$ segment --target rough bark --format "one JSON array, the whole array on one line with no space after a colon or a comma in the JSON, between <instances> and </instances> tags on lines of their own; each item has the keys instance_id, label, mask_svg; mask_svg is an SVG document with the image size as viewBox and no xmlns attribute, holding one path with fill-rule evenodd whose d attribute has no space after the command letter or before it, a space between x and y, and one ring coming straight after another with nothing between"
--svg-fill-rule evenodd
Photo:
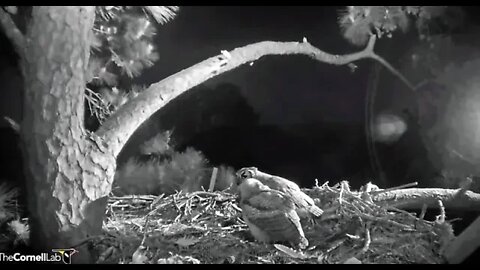
<instances>
[{"instance_id":1,"label":"rough bark","mask_svg":"<svg viewBox=\"0 0 480 270\"><path fill-rule=\"evenodd\" d=\"M68 248L92 234L100 234L106 203L106 197L109 193L115 168L115 158L85 132L83 125L85 77L90 51L89 35L93 25L95 13L95 7L60 7L33 7L32 19L26 34L26 51L22 64L22 70L25 82L24 118L21 126L21 130L27 173L27 191L30 216L31 234L31 243L35 249L49 252L53 248ZM78 262L89 262L88 250L84 249L72 259Z\"/></svg>"},{"instance_id":2,"label":"rough bark","mask_svg":"<svg viewBox=\"0 0 480 270\"><path fill-rule=\"evenodd\" d=\"M405 209L421 209L423 205L434 208L438 208L438 200L442 201L446 209L456 209L469 211L477 209L480 209L480 194L469 191L463 191L459 189L426 188L411 188L409 189L404 189L388 191L372 196L373 201L390 206Z\"/></svg>"}]
</instances>

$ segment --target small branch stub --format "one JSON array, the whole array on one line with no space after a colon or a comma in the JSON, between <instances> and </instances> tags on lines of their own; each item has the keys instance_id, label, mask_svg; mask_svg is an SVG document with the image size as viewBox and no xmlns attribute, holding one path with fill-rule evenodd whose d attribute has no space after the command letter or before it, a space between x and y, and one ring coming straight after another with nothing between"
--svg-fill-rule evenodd
<instances>
[{"instance_id":1,"label":"small branch stub","mask_svg":"<svg viewBox=\"0 0 480 270\"><path fill-rule=\"evenodd\" d=\"M209 189L208 190L209 192L213 192L216 182L217 175L218 169L217 167L214 167L213 170L210 181Z\"/></svg>"}]
</instances>

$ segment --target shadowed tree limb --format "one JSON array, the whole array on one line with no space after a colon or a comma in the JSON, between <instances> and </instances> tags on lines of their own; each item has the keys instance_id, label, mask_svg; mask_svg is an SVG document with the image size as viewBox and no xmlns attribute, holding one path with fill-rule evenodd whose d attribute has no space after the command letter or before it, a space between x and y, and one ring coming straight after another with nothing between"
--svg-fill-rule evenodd
<instances>
[{"instance_id":1,"label":"shadowed tree limb","mask_svg":"<svg viewBox=\"0 0 480 270\"><path fill-rule=\"evenodd\" d=\"M408 189L404 189L388 191L372 196L372 200L377 203L403 209L421 209L424 204L432 208L438 208L438 200L441 200L447 209L459 209L469 211L476 209L480 209L480 194L469 191L463 192L458 192L462 189L423 188L412 188Z\"/></svg>"},{"instance_id":2,"label":"shadowed tree limb","mask_svg":"<svg viewBox=\"0 0 480 270\"><path fill-rule=\"evenodd\" d=\"M373 52L376 37L372 35L366 47L361 51L343 55L329 54L313 46L305 39L301 42L282 42L266 41L255 43L226 52L222 51L219 55L212 57L170 76L159 82L151 85L136 97L125 104L100 127L96 134L104 139L108 146L113 152L116 157L125 143L137 128L154 113L176 97L188 90L216 76L234 69L247 63L251 63L265 56L272 55L305 55L317 61L334 65L343 65L363 59L373 59L383 64L388 63ZM396 70L388 65L389 70ZM406 85L411 87L410 82Z\"/></svg>"},{"instance_id":3,"label":"shadowed tree limb","mask_svg":"<svg viewBox=\"0 0 480 270\"><path fill-rule=\"evenodd\" d=\"M11 17L7 12L0 8L0 25L1 25L4 32L8 39L13 43L15 50L19 55L21 57L23 57L25 52L26 42L25 38L21 31L20 31Z\"/></svg>"}]
</instances>

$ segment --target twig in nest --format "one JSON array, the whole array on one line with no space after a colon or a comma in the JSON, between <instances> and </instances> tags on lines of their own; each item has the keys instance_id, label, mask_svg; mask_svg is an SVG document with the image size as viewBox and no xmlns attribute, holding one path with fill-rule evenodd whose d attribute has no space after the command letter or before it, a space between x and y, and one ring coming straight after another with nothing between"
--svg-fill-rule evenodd
<instances>
[{"instance_id":1,"label":"twig in nest","mask_svg":"<svg viewBox=\"0 0 480 270\"><path fill-rule=\"evenodd\" d=\"M417 219L417 217L413 214L407 211L391 206L387 206L387 210L395 211L401 213L402 213L411 217L415 219Z\"/></svg>"},{"instance_id":2,"label":"twig in nest","mask_svg":"<svg viewBox=\"0 0 480 270\"><path fill-rule=\"evenodd\" d=\"M237 206L238 205L232 204L232 208L233 208L239 212L241 213L242 211L242 209Z\"/></svg>"},{"instance_id":3,"label":"twig in nest","mask_svg":"<svg viewBox=\"0 0 480 270\"><path fill-rule=\"evenodd\" d=\"M186 200L184 204L185 205L183 213L184 216L188 216L191 212L192 205L192 201L190 198Z\"/></svg>"},{"instance_id":4,"label":"twig in nest","mask_svg":"<svg viewBox=\"0 0 480 270\"><path fill-rule=\"evenodd\" d=\"M367 252L370 247L371 242L370 229L370 223L368 223L366 224L365 233L365 242L363 247L359 254L356 256L358 256Z\"/></svg>"},{"instance_id":5,"label":"twig in nest","mask_svg":"<svg viewBox=\"0 0 480 270\"><path fill-rule=\"evenodd\" d=\"M339 240L332 245L333 246L329 248L325 253L327 254L331 252L342 245L347 239L348 238L344 238L340 240Z\"/></svg>"},{"instance_id":6,"label":"twig in nest","mask_svg":"<svg viewBox=\"0 0 480 270\"><path fill-rule=\"evenodd\" d=\"M423 220L427 211L428 207L428 205L424 203L422 207L422 209L419 217L421 221L422 220Z\"/></svg>"},{"instance_id":7,"label":"twig in nest","mask_svg":"<svg viewBox=\"0 0 480 270\"><path fill-rule=\"evenodd\" d=\"M410 183L394 187L380 190L370 192L369 194L372 195L377 195L382 193L396 190L409 188L414 187L418 185L418 182L414 182Z\"/></svg>"},{"instance_id":8,"label":"twig in nest","mask_svg":"<svg viewBox=\"0 0 480 270\"><path fill-rule=\"evenodd\" d=\"M188 197L197 196L201 197L199 196L215 197L222 196L222 194L214 192L204 191L196 191L187 195Z\"/></svg>"},{"instance_id":9,"label":"twig in nest","mask_svg":"<svg viewBox=\"0 0 480 270\"><path fill-rule=\"evenodd\" d=\"M349 184L349 182L344 180L345 181L341 181L342 188L349 193L351 192Z\"/></svg>"},{"instance_id":10,"label":"twig in nest","mask_svg":"<svg viewBox=\"0 0 480 270\"><path fill-rule=\"evenodd\" d=\"M438 216L437 217L436 221L441 224L445 223L446 217L446 215L445 208L442 201L440 200L438 200L438 204L440 209L440 215Z\"/></svg>"},{"instance_id":11,"label":"twig in nest","mask_svg":"<svg viewBox=\"0 0 480 270\"><path fill-rule=\"evenodd\" d=\"M144 231L143 236L140 246L143 246L145 242L147 236L148 230L148 224L150 216L148 213L145 220Z\"/></svg>"},{"instance_id":12,"label":"twig in nest","mask_svg":"<svg viewBox=\"0 0 480 270\"><path fill-rule=\"evenodd\" d=\"M160 195L153 201L152 202L149 207L151 209L149 213L146 215L151 215L156 212L156 211L160 208L162 207L159 205L157 207L158 202L163 198L165 194L163 193Z\"/></svg>"},{"instance_id":13,"label":"twig in nest","mask_svg":"<svg viewBox=\"0 0 480 270\"><path fill-rule=\"evenodd\" d=\"M207 212L211 209L214 209L216 206L216 202L217 201L213 200L208 203L207 204L203 210L202 212Z\"/></svg>"},{"instance_id":14,"label":"twig in nest","mask_svg":"<svg viewBox=\"0 0 480 270\"><path fill-rule=\"evenodd\" d=\"M151 208L152 210L155 205L163 198L164 198L165 194L165 193L163 193L159 195L151 204Z\"/></svg>"},{"instance_id":15,"label":"twig in nest","mask_svg":"<svg viewBox=\"0 0 480 270\"><path fill-rule=\"evenodd\" d=\"M132 205L126 204L120 204L119 200L116 204L113 204L109 206L112 208L127 208L131 206Z\"/></svg>"},{"instance_id":16,"label":"twig in nest","mask_svg":"<svg viewBox=\"0 0 480 270\"><path fill-rule=\"evenodd\" d=\"M348 204L350 205L359 212L377 212L375 211L379 209L373 209L372 206L375 207L375 205L373 204L371 204L364 200L354 196L352 194L348 194L352 197L353 197L356 203L352 203Z\"/></svg>"},{"instance_id":17,"label":"twig in nest","mask_svg":"<svg viewBox=\"0 0 480 270\"><path fill-rule=\"evenodd\" d=\"M157 196L145 195L128 195L126 196L111 196L109 197L109 201L118 201L131 200L150 201L154 200L156 197Z\"/></svg>"},{"instance_id":18,"label":"twig in nest","mask_svg":"<svg viewBox=\"0 0 480 270\"><path fill-rule=\"evenodd\" d=\"M203 213L199 213L192 218L191 219L192 222L196 221L202 214Z\"/></svg>"},{"instance_id":19,"label":"twig in nest","mask_svg":"<svg viewBox=\"0 0 480 270\"><path fill-rule=\"evenodd\" d=\"M399 227L406 230L410 230L412 229L410 226L402 224L392 220L386 219L388 218L383 218L371 216L363 213L357 213L360 217L369 220L379 222L386 223L393 226Z\"/></svg>"},{"instance_id":20,"label":"twig in nest","mask_svg":"<svg viewBox=\"0 0 480 270\"><path fill-rule=\"evenodd\" d=\"M177 201L175 197L177 196L175 195L173 196L172 197L172 202L171 202L174 206L176 210L178 213L178 215L174 220L175 223L179 221L182 215L182 211L180 207L178 206Z\"/></svg>"},{"instance_id":21,"label":"twig in nest","mask_svg":"<svg viewBox=\"0 0 480 270\"><path fill-rule=\"evenodd\" d=\"M339 198L338 199L339 205L342 205L343 200L342 198L344 191L344 186L342 183L340 186Z\"/></svg>"},{"instance_id":22,"label":"twig in nest","mask_svg":"<svg viewBox=\"0 0 480 270\"><path fill-rule=\"evenodd\" d=\"M346 235L345 233L345 236L351 239L356 240L360 240L360 236L356 235L352 235L347 233Z\"/></svg>"}]
</instances>

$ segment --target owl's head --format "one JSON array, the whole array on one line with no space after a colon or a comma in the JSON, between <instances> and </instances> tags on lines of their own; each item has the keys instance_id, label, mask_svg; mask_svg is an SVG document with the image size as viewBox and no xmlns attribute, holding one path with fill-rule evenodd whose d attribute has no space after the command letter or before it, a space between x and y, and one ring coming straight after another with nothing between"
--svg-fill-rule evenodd
<instances>
[{"instance_id":1,"label":"owl's head","mask_svg":"<svg viewBox=\"0 0 480 270\"><path fill-rule=\"evenodd\" d=\"M255 178L256 172L257 172L257 168L255 167L245 167L243 168L242 168L235 173L235 183L237 187L239 187L245 179L254 178ZM239 191L238 188L237 191Z\"/></svg>"},{"instance_id":2,"label":"owl's head","mask_svg":"<svg viewBox=\"0 0 480 270\"><path fill-rule=\"evenodd\" d=\"M255 178L256 175L258 170L256 167L246 167L242 168L236 172L237 185L240 185L243 181L244 180L250 178Z\"/></svg>"}]
</instances>

